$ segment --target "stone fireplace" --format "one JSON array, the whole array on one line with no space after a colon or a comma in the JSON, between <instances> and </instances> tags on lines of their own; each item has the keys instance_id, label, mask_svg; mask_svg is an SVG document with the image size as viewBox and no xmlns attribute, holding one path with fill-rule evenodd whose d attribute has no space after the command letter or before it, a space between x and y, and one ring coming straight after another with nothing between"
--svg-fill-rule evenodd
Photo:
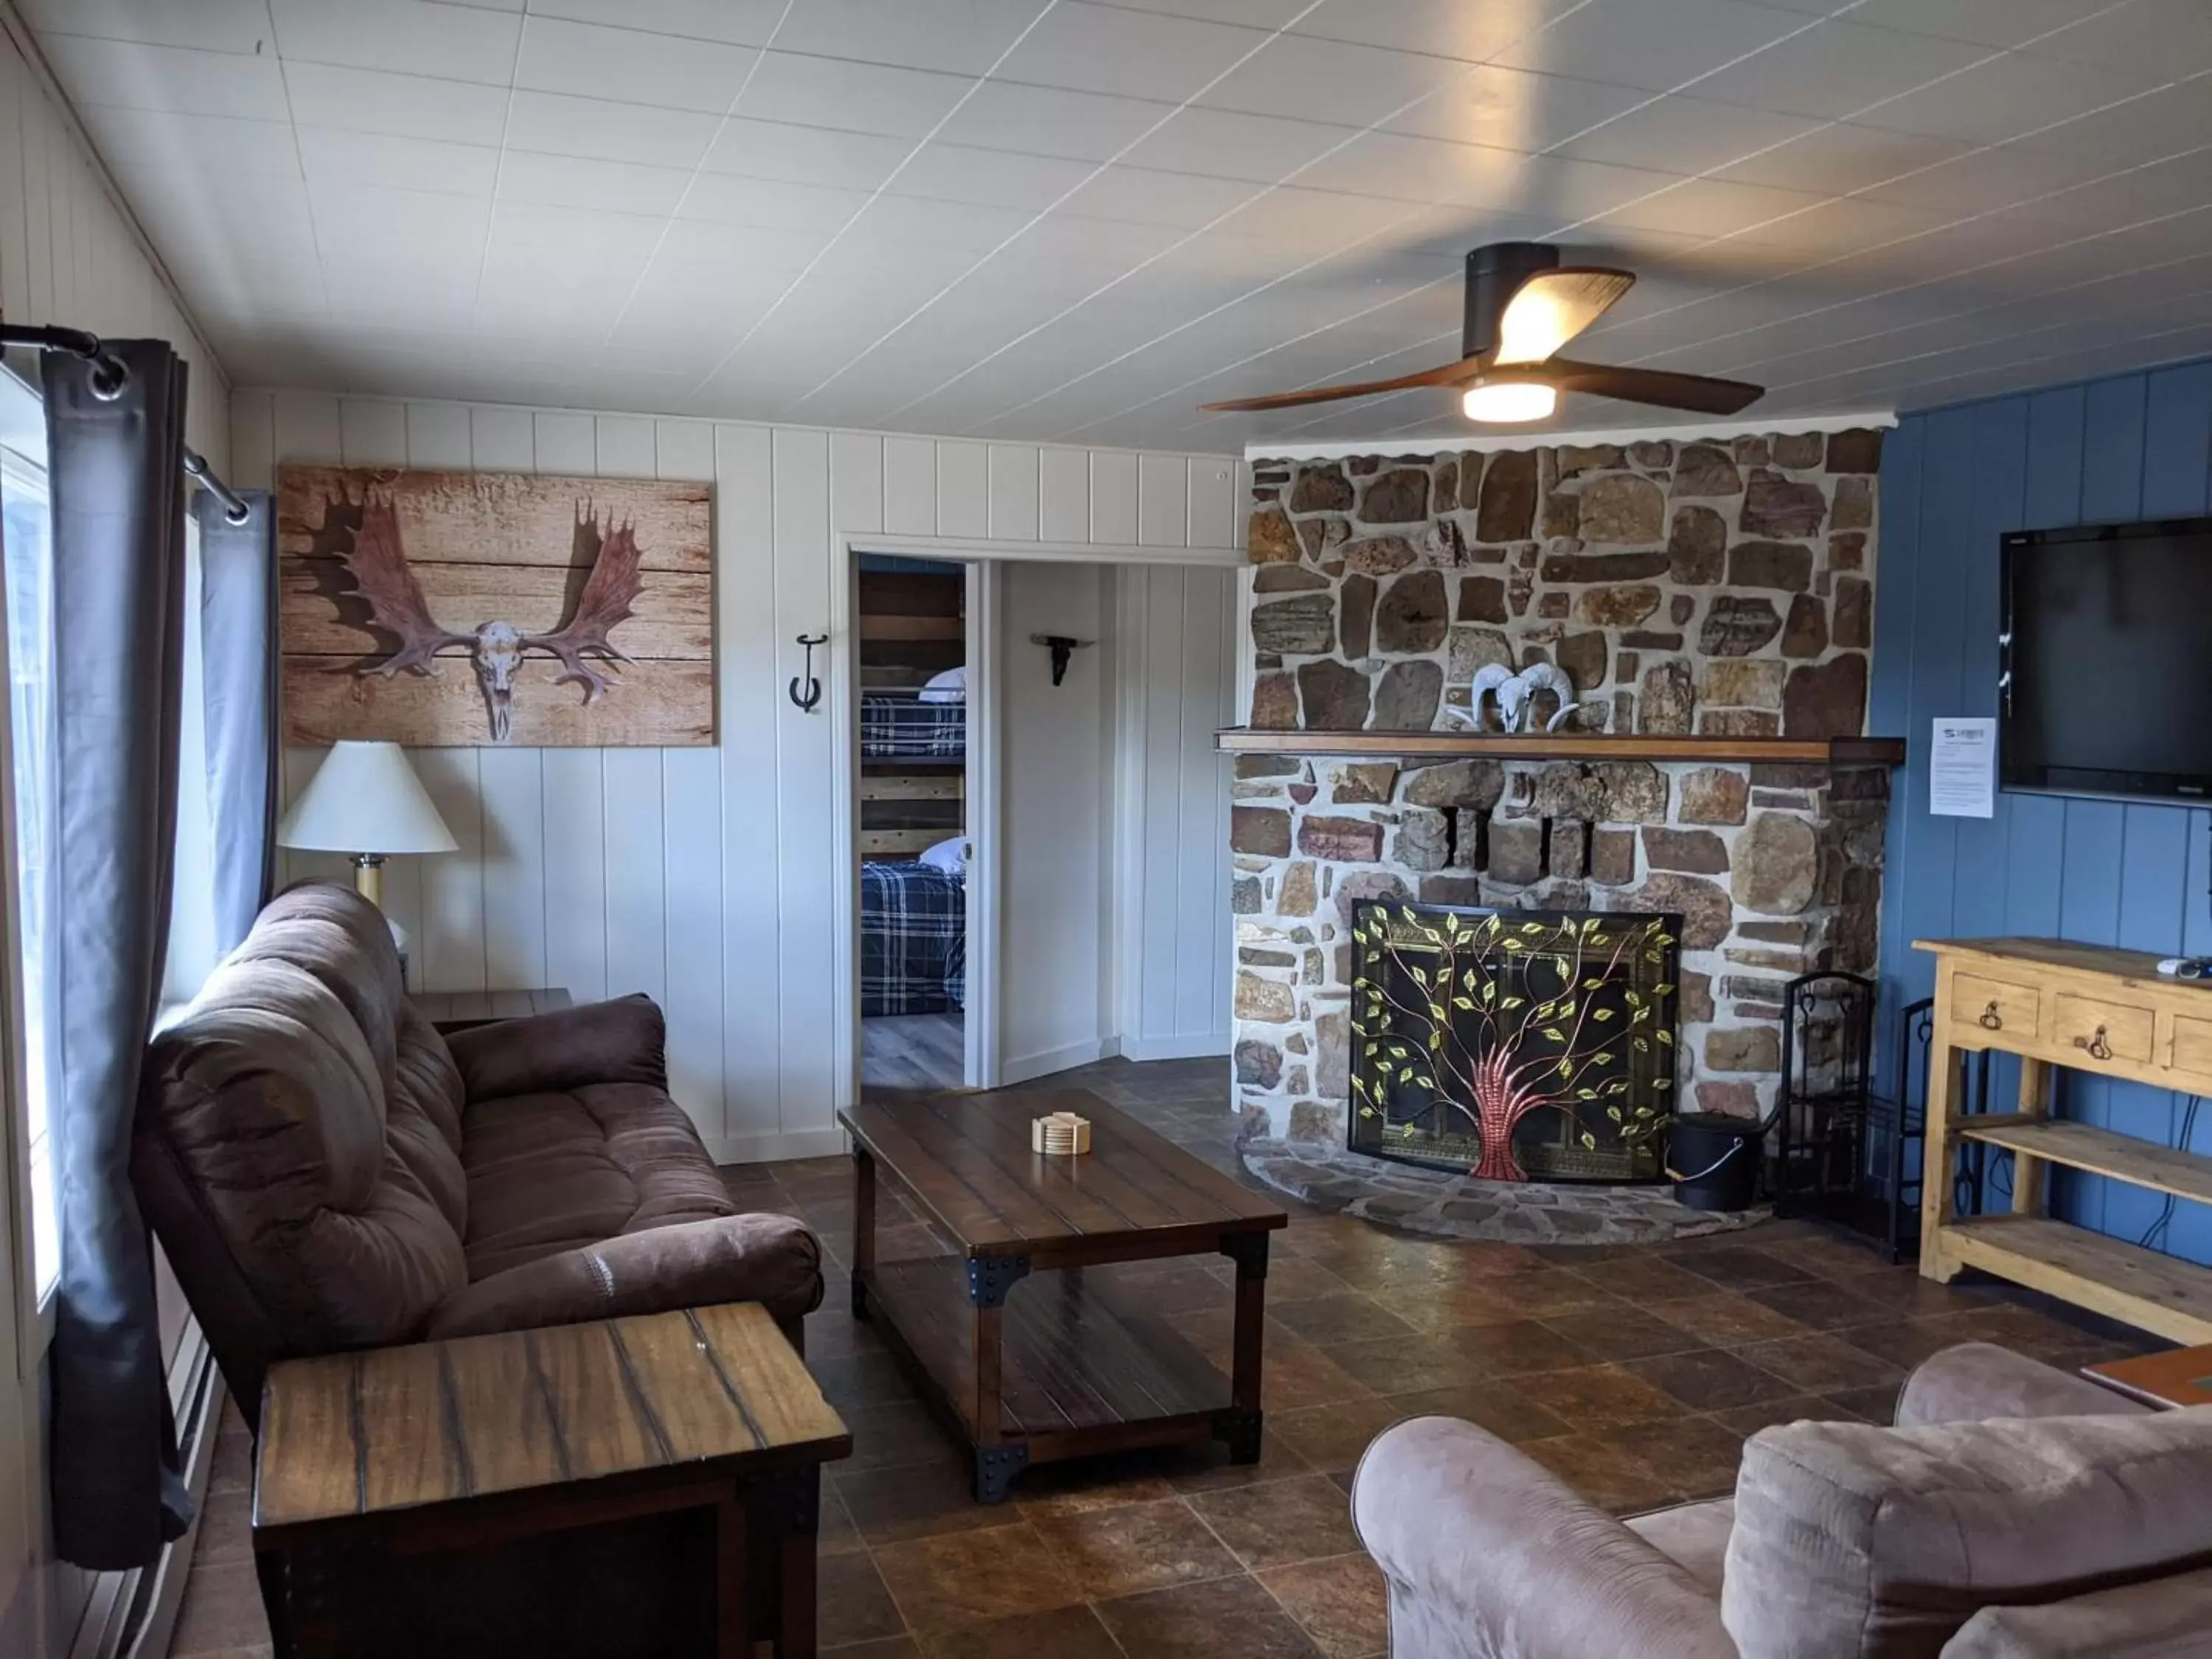
<instances>
[{"instance_id":1,"label":"stone fireplace","mask_svg":"<svg viewBox=\"0 0 2212 1659\"><path fill-rule=\"evenodd\" d=\"M1255 465L1249 545L1255 570L1253 728L1314 732L1469 730L1472 682L1485 665L1554 663L1572 678L1579 705L1564 729L1576 734L1829 738L1863 733L1872 621L1879 432L1852 431ZM1355 1086L1354 998L1361 902L1679 918L1672 1093L1681 1109L1759 1115L1776 1092L1783 984L1814 967L1873 971L1888 774L1883 767L1612 759L1342 757L1320 736L1291 753L1237 755L1233 781L1235 1086L1250 1133L1345 1143Z\"/></svg>"}]
</instances>

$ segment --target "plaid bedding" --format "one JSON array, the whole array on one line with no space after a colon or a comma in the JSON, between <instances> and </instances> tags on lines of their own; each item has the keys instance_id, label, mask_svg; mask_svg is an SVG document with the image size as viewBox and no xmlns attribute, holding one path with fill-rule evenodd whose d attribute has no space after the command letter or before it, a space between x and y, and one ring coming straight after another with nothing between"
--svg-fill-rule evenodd
<instances>
[{"instance_id":1,"label":"plaid bedding","mask_svg":"<svg viewBox=\"0 0 2212 1659\"><path fill-rule=\"evenodd\" d=\"M864 758L920 758L958 759L964 756L965 708L963 703L923 702L913 697L864 693L860 701L860 750Z\"/></svg>"},{"instance_id":2,"label":"plaid bedding","mask_svg":"<svg viewBox=\"0 0 2212 1659\"><path fill-rule=\"evenodd\" d=\"M861 1010L862 1017L935 1012L962 1006L964 1000L964 884L958 878L921 863L865 860L861 866Z\"/></svg>"}]
</instances>

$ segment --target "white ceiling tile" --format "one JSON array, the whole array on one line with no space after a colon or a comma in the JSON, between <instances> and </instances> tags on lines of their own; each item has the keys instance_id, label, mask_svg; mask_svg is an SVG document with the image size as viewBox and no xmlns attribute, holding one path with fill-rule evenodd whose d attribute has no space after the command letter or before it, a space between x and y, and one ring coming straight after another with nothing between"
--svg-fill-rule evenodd
<instances>
[{"instance_id":1,"label":"white ceiling tile","mask_svg":"<svg viewBox=\"0 0 2212 1659\"><path fill-rule=\"evenodd\" d=\"M1111 159L1176 110L1173 104L1031 86L994 79L981 82L952 114L936 135L945 142L1049 156L1097 161Z\"/></svg>"},{"instance_id":2,"label":"white ceiling tile","mask_svg":"<svg viewBox=\"0 0 2212 1659\"><path fill-rule=\"evenodd\" d=\"M1855 22L1999 47L2012 47L2079 21L2086 11L2098 9L2098 0L1867 0L1850 15ZM1804 9L1826 10L1831 8L1824 2Z\"/></svg>"},{"instance_id":3,"label":"white ceiling tile","mask_svg":"<svg viewBox=\"0 0 2212 1659\"><path fill-rule=\"evenodd\" d=\"M821 254L834 233L738 225L719 221L681 218L671 222L660 244L659 259L672 265L707 266L710 271L799 271Z\"/></svg>"},{"instance_id":4,"label":"white ceiling tile","mask_svg":"<svg viewBox=\"0 0 2212 1659\"><path fill-rule=\"evenodd\" d=\"M1006 80L1103 94L1180 102L1189 98L1256 47L1266 45L1269 36L1259 31L1075 0L1060 0L1002 64L997 76Z\"/></svg>"},{"instance_id":5,"label":"white ceiling tile","mask_svg":"<svg viewBox=\"0 0 2212 1659\"><path fill-rule=\"evenodd\" d=\"M167 0L157 4L143 0L21 0L17 9L33 30L252 55L269 40L270 19L266 0Z\"/></svg>"},{"instance_id":6,"label":"white ceiling tile","mask_svg":"<svg viewBox=\"0 0 2212 1659\"><path fill-rule=\"evenodd\" d=\"M610 25L626 29L756 46L766 45L787 8L788 0L531 0L528 9L535 15Z\"/></svg>"},{"instance_id":7,"label":"white ceiling tile","mask_svg":"<svg viewBox=\"0 0 2212 1659\"><path fill-rule=\"evenodd\" d=\"M784 123L731 118L724 123L701 166L707 170L768 179L866 191L877 189L911 150L911 143L905 139Z\"/></svg>"},{"instance_id":8,"label":"white ceiling tile","mask_svg":"<svg viewBox=\"0 0 2212 1659\"><path fill-rule=\"evenodd\" d=\"M1378 122L1466 77L1468 67L1454 60L1285 34L1275 39L1197 98L1205 106L1293 118L1319 114L1338 124L1362 126Z\"/></svg>"},{"instance_id":9,"label":"white ceiling tile","mask_svg":"<svg viewBox=\"0 0 2212 1659\"><path fill-rule=\"evenodd\" d=\"M1260 186L1250 182L1158 171L1127 166L1108 166L1067 201L1065 211L1102 220L1194 229L1207 225L1250 199Z\"/></svg>"},{"instance_id":10,"label":"white ceiling tile","mask_svg":"<svg viewBox=\"0 0 2212 1659\"><path fill-rule=\"evenodd\" d=\"M1597 217L1597 228L1614 223L1631 228L1645 227L1674 233L1711 237L1736 235L1818 204L1823 198L1802 193L1706 178L1674 180L1646 198L1632 201Z\"/></svg>"},{"instance_id":11,"label":"white ceiling tile","mask_svg":"<svg viewBox=\"0 0 2212 1659\"><path fill-rule=\"evenodd\" d=\"M1032 216L1024 210L970 204L949 204L884 194L872 201L854 222L854 231L892 242L907 241L933 246L969 249L978 252L988 252L1027 226Z\"/></svg>"},{"instance_id":12,"label":"white ceiling tile","mask_svg":"<svg viewBox=\"0 0 2212 1659\"><path fill-rule=\"evenodd\" d=\"M1120 159L1136 167L1273 184L1290 176L1332 149L1358 136L1357 128L1192 106L1177 112L1163 126Z\"/></svg>"},{"instance_id":13,"label":"white ceiling tile","mask_svg":"<svg viewBox=\"0 0 2212 1659\"><path fill-rule=\"evenodd\" d=\"M52 33L42 38L43 48L57 76L79 101L182 113L283 121L291 118L276 56L254 57Z\"/></svg>"},{"instance_id":14,"label":"white ceiling tile","mask_svg":"<svg viewBox=\"0 0 2212 1659\"><path fill-rule=\"evenodd\" d=\"M1783 112L1832 118L1850 116L1931 83L1946 84L1942 79L1990 55L1981 46L1823 20L1697 82L1696 95Z\"/></svg>"},{"instance_id":15,"label":"white ceiling tile","mask_svg":"<svg viewBox=\"0 0 2212 1659\"><path fill-rule=\"evenodd\" d=\"M2148 88L2144 76L2010 52L1867 110L1855 117L1861 124L1985 144L2002 143L2134 96Z\"/></svg>"},{"instance_id":16,"label":"white ceiling tile","mask_svg":"<svg viewBox=\"0 0 2212 1659\"><path fill-rule=\"evenodd\" d=\"M1286 26L1311 4L1313 0L1113 0L1130 9L1162 13L1206 21L1272 30Z\"/></svg>"},{"instance_id":17,"label":"white ceiling tile","mask_svg":"<svg viewBox=\"0 0 2212 1659\"><path fill-rule=\"evenodd\" d=\"M1290 24L1297 33L1480 63L1537 33L1549 21L1572 9L1575 0L1523 0L1510 5L1468 4L1463 0L1331 0Z\"/></svg>"},{"instance_id":18,"label":"white ceiling tile","mask_svg":"<svg viewBox=\"0 0 2212 1659\"><path fill-rule=\"evenodd\" d=\"M2139 164L2212 144L2212 99L2205 84L2190 82L2125 99L2079 116L2054 122L2024 134L2017 143L2023 150L2070 160L2087 160L2113 167Z\"/></svg>"},{"instance_id":19,"label":"white ceiling tile","mask_svg":"<svg viewBox=\"0 0 2212 1659\"><path fill-rule=\"evenodd\" d=\"M1515 67L1660 91L1673 88L1808 26L1806 16L1741 0L1671 0L1658 5L1649 0L1595 0L1498 53L1497 61Z\"/></svg>"},{"instance_id":20,"label":"white ceiling tile","mask_svg":"<svg viewBox=\"0 0 2212 1659\"><path fill-rule=\"evenodd\" d=\"M2011 206L2062 190L2101 174L2106 168L2013 145L1973 149L1863 188L1863 193L1874 199L1945 210L1966 216Z\"/></svg>"},{"instance_id":21,"label":"white ceiling tile","mask_svg":"<svg viewBox=\"0 0 2212 1659\"><path fill-rule=\"evenodd\" d=\"M1409 205L1398 201L1291 186L1279 186L1261 191L1220 222L1219 228L1228 234L1281 242L1301 263L1392 227L1409 216Z\"/></svg>"},{"instance_id":22,"label":"white ceiling tile","mask_svg":"<svg viewBox=\"0 0 2212 1659\"><path fill-rule=\"evenodd\" d=\"M208 188L221 188L223 179L300 178L301 164L293 130L287 123L192 115L116 106L88 105L83 111L84 125L104 159L118 174L168 177L173 189L181 180L197 180Z\"/></svg>"},{"instance_id":23,"label":"white ceiling tile","mask_svg":"<svg viewBox=\"0 0 2212 1659\"><path fill-rule=\"evenodd\" d=\"M1519 195L1532 158L1517 152L1486 146L1451 143L1381 131L1368 131L1301 170L1297 182L1305 186L1389 198L1403 201L1485 206L1505 206Z\"/></svg>"},{"instance_id":24,"label":"white ceiling tile","mask_svg":"<svg viewBox=\"0 0 2212 1659\"><path fill-rule=\"evenodd\" d=\"M718 118L707 113L530 91L512 94L505 141L514 147L550 155L572 155L685 168L696 167L715 134Z\"/></svg>"},{"instance_id":25,"label":"white ceiling tile","mask_svg":"<svg viewBox=\"0 0 2212 1659\"><path fill-rule=\"evenodd\" d=\"M309 185L307 197L314 216L316 240L326 264L341 264L363 252L404 258L417 250L482 246L489 222L492 205L486 198L346 183L331 185Z\"/></svg>"},{"instance_id":26,"label":"white ceiling tile","mask_svg":"<svg viewBox=\"0 0 2212 1659\"><path fill-rule=\"evenodd\" d=\"M867 192L720 174L701 173L683 203L681 218L706 219L769 228L832 234L849 222L871 199Z\"/></svg>"},{"instance_id":27,"label":"white ceiling tile","mask_svg":"<svg viewBox=\"0 0 2212 1659\"><path fill-rule=\"evenodd\" d=\"M510 85L523 20L516 14L424 0L269 0L280 53L284 58L501 85Z\"/></svg>"},{"instance_id":28,"label":"white ceiling tile","mask_svg":"<svg viewBox=\"0 0 2212 1659\"><path fill-rule=\"evenodd\" d=\"M289 62L283 68L294 120L301 126L323 125L343 130L495 147L503 141L508 98L505 89L434 78Z\"/></svg>"},{"instance_id":29,"label":"white ceiling tile","mask_svg":"<svg viewBox=\"0 0 2212 1659\"><path fill-rule=\"evenodd\" d=\"M1968 147L1963 142L1833 122L1794 140L1763 150L1714 171L1721 178L1826 194L1842 194L1876 185L1966 154Z\"/></svg>"},{"instance_id":30,"label":"white ceiling tile","mask_svg":"<svg viewBox=\"0 0 2212 1659\"><path fill-rule=\"evenodd\" d=\"M1533 153L1547 149L1644 101L1650 94L1636 88L1496 65L1483 65L1443 87L1418 106L1382 123L1389 131L1467 143L1478 143Z\"/></svg>"},{"instance_id":31,"label":"white ceiling tile","mask_svg":"<svg viewBox=\"0 0 2212 1659\"><path fill-rule=\"evenodd\" d=\"M2212 70L2212 10L2200 0L2131 0L2129 3L2035 39L2028 46L2032 52L2082 63L2153 74L2166 81Z\"/></svg>"},{"instance_id":32,"label":"white ceiling tile","mask_svg":"<svg viewBox=\"0 0 2212 1659\"><path fill-rule=\"evenodd\" d=\"M1095 169L1093 163L933 143L923 145L884 186L898 195L1038 210L1048 207L1089 177Z\"/></svg>"},{"instance_id":33,"label":"white ceiling tile","mask_svg":"<svg viewBox=\"0 0 2212 1659\"><path fill-rule=\"evenodd\" d=\"M919 69L981 75L1048 6L1047 0L810 0L793 9L776 37L779 49Z\"/></svg>"},{"instance_id":34,"label":"white ceiling tile","mask_svg":"<svg viewBox=\"0 0 2212 1659\"><path fill-rule=\"evenodd\" d=\"M963 76L769 51L764 54L742 97L738 112L750 118L842 128L890 136L919 137L927 135L976 82Z\"/></svg>"},{"instance_id":35,"label":"white ceiling tile","mask_svg":"<svg viewBox=\"0 0 2212 1659\"><path fill-rule=\"evenodd\" d=\"M516 87L722 115L730 108L760 54L757 49L533 16L529 21L514 75Z\"/></svg>"},{"instance_id":36,"label":"white ceiling tile","mask_svg":"<svg viewBox=\"0 0 2212 1659\"><path fill-rule=\"evenodd\" d=\"M1712 170L1820 131L1824 124L1810 118L1716 103L1686 96L1662 97L1613 119L1557 148L1554 154L1644 167L1662 157L1669 172L1697 173Z\"/></svg>"},{"instance_id":37,"label":"white ceiling tile","mask_svg":"<svg viewBox=\"0 0 2212 1659\"><path fill-rule=\"evenodd\" d=\"M298 160L310 182L316 185L362 184L404 189L489 197L500 173L501 152L495 148L319 127L300 127L296 132Z\"/></svg>"},{"instance_id":38,"label":"white ceiling tile","mask_svg":"<svg viewBox=\"0 0 2212 1659\"><path fill-rule=\"evenodd\" d=\"M501 200L662 216L675 213L695 175L683 169L569 156L553 156L520 150L508 150L497 176Z\"/></svg>"}]
</instances>

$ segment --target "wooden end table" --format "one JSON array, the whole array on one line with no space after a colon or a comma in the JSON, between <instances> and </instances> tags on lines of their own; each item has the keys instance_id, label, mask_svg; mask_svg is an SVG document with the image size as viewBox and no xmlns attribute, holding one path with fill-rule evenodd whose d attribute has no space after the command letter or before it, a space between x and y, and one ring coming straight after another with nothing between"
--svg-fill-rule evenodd
<instances>
[{"instance_id":1,"label":"wooden end table","mask_svg":"<svg viewBox=\"0 0 2212 1659\"><path fill-rule=\"evenodd\" d=\"M1288 1224L1285 1212L1085 1091L1009 1091L864 1103L840 1115L853 1139L857 1190L852 1293L855 1316L874 1320L890 1347L971 1449L977 1500L995 1504L1027 1464L1114 1450L1222 1438L1237 1462L1255 1462L1260 1451L1264 1296L1268 1233ZM1110 1266L1217 1252L1236 1262L1232 1365L1228 1379L1146 1301L1144 1277ZM880 1263L877 1258L876 1198L878 1168L900 1184L956 1247L957 1254ZM1032 1118L1073 1110L1092 1122L1092 1152L1073 1158L1045 1156L1030 1150ZM1009 1301L1016 1285L1044 1271L1051 1273Z\"/></svg>"},{"instance_id":2,"label":"wooden end table","mask_svg":"<svg viewBox=\"0 0 2212 1659\"><path fill-rule=\"evenodd\" d=\"M392 1584L412 1557L473 1591L471 1555L447 1564L434 1558L599 1528L561 1547L587 1551L617 1525L687 1511L712 1538L712 1645L717 1659L750 1656L755 1635L769 1636L780 1659L811 1659L815 1651L815 1565L820 1464L850 1455L850 1436L768 1313L756 1304L729 1304L284 1362L271 1368L264 1386L256 1455L252 1528L258 1572L277 1656L479 1654L506 1646L451 1589L410 1603ZM570 1578L523 1578L533 1603L557 1621Z\"/></svg>"},{"instance_id":3,"label":"wooden end table","mask_svg":"<svg viewBox=\"0 0 2212 1659\"><path fill-rule=\"evenodd\" d=\"M2212 1346L2201 1345L2083 1367L2083 1376L2141 1402L2163 1410L2212 1404Z\"/></svg>"}]
</instances>

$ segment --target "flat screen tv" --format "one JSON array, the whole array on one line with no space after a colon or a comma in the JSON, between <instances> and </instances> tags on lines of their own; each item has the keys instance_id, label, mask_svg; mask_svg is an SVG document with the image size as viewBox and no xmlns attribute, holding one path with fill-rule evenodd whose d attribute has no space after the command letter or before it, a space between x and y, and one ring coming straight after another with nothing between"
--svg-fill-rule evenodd
<instances>
[{"instance_id":1,"label":"flat screen tv","mask_svg":"<svg viewBox=\"0 0 2212 1659\"><path fill-rule=\"evenodd\" d=\"M2002 787L2021 790L2163 799L2212 798L2212 518L2005 534L2002 539L1999 765Z\"/></svg>"}]
</instances>

